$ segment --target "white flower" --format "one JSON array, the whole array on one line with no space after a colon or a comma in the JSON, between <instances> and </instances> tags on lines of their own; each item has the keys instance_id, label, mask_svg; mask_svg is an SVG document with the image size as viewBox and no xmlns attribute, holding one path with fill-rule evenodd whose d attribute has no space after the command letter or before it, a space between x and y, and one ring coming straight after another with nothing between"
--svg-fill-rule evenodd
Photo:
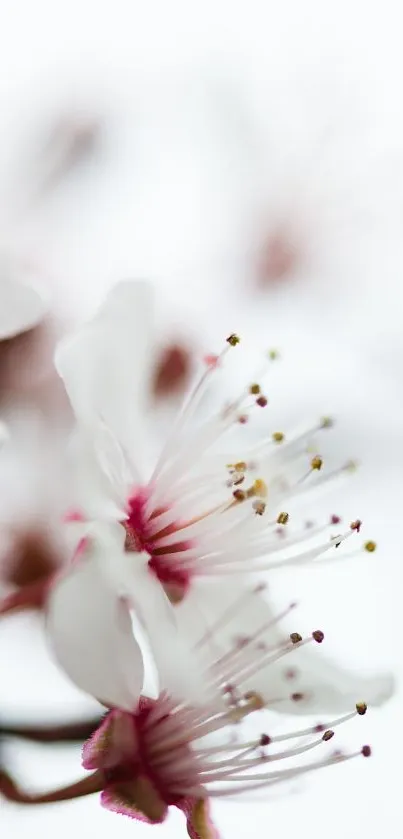
<instances>
[{"instance_id":1,"label":"white flower","mask_svg":"<svg viewBox=\"0 0 403 839\"><path fill-rule=\"evenodd\" d=\"M47 307L44 299L33 286L21 282L16 279L10 277L6 266L0 264L0 341L12 338L19 334L35 327L42 321L46 313Z\"/></svg>"},{"instance_id":2,"label":"white flower","mask_svg":"<svg viewBox=\"0 0 403 839\"><path fill-rule=\"evenodd\" d=\"M269 684L272 706L279 710L344 712L361 699L377 705L391 694L392 682L388 675L368 679L333 666L321 657L304 649L294 674L283 668L282 656L267 668L264 660L283 640L279 620L264 595L262 586L245 582L245 575L275 567L316 562L361 529L356 520L343 531L321 537L328 524L312 528L304 526L288 539L281 534L288 525L289 502L299 506L312 476L319 475L319 483L327 480L318 452L306 452L313 433L331 426L328 418L289 441L278 431L249 452L238 440L236 456L214 454L214 446L226 432L244 422L251 410L262 410L267 401L257 382L247 386L237 398L203 423L197 421L197 409L209 379L221 368L226 354L239 342L236 335L230 335L221 356L206 358L206 370L171 431L150 480L144 479L137 465L146 448L147 430L143 421L152 334L152 301L150 287L146 282L127 282L116 285L94 319L60 346L55 359L76 416L75 457L79 467L80 511L92 522L90 539L77 560L54 586L49 602L48 630L58 659L71 678L82 688L108 704L132 710L144 682L142 656L132 636L128 609L133 606L147 633L162 684L174 694L182 692L189 660L185 653L185 642L191 639L196 645L208 628L214 627L214 643L203 646L207 666L218 645L225 655L242 649L242 671L253 668L253 688L266 693ZM232 613L219 626L215 626L224 606ZM178 655L176 626L183 641L183 661Z\"/></svg>"}]
</instances>

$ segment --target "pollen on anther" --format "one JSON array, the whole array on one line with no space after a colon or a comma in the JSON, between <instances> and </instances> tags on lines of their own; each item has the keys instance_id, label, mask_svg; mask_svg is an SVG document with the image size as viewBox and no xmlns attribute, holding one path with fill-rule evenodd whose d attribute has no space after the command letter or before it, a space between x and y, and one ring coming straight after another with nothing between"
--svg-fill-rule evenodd
<instances>
[{"instance_id":1,"label":"pollen on anther","mask_svg":"<svg viewBox=\"0 0 403 839\"><path fill-rule=\"evenodd\" d=\"M330 428L334 426L334 420L331 416L326 416L321 419L320 426L322 429L326 429Z\"/></svg>"},{"instance_id":2,"label":"pollen on anther","mask_svg":"<svg viewBox=\"0 0 403 839\"><path fill-rule=\"evenodd\" d=\"M253 486L253 494L261 498L265 498L267 495L267 485L263 479L259 478L254 481Z\"/></svg>"},{"instance_id":3,"label":"pollen on anther","mask_svg":"<svg viewBox=\"0 0 403 839\"><path fill-rule=\"evenodd\" d=\"M302 636L297 632L292 632L289 637L290 637L291 642L294 644L300 643L302 640Z\"/></svg>"},{"instance_id":4,"label":"pollen on anther","mask_svg":"<svg viewBox=\"0 0 403 839\"><path fill-rule=\"evenodd\" d=\"M280 443L284 441L285 437L284 433L279 431L278 432L274 432L272 435L272 438L275 443Z\"/></svg>"},{"instance_id":5,"label":"pollen on anther","mask_svg":"<svg viewBox=\"0 0 403 839\"><path fill-rule=\"evenodd\" d=\"M369 540L364 544L364 548L367 552L372 553L376 551L377 545L375 541Z\"/></svg>"},{"instance_id":6,"label":"pollen on anther","mask_svg":"<svg viewBox=\"0 0 403 839\"><path fill-rule=\"evenodd\" d=\"M312 632L312 638L318 643L322 643L324 639L324 635L323 631L319 630L316 630Z\"/></svg>"},{"instance_id":7,"label":"pollen on anther","mask_svg":"<svg viewBox=\"0 0 403 839\"><path fill-rule=\"evenodd\" d=\"M252 505L253 508L256 514L256 515L260 515L260 516L264 514L266 507L266 506L265 502L259 500L255 500Z\"/></svg>"},{"instance_id":8,"label":"pollen on anther","mask_svg":"<svg viewBox=\"0 0 403 839\"><path fill-rule=\"evenodd\" d=\"M360 702L356 704L356 710L359 716L360 715L365 715L365 714L367 710L367 706L365 702Z\"/></svg>"},{"instance_id":9,"label":"pollen on anther","mask_svg":"<svg viewBox=\"0 0 403 839\"><path fill-rule=\"evenodd\" d=\"M242 472L246 471L247 467L247 466L246 462L242 461L235 463L234 468L236 472Z\"/></svg>"},{"instance_id":10,"label":"pollen on anther","mask_svg":"<svg viewBox=\"0 0 403 839\"><path fill-rule=\"evenodd\" d=\"M286 512L280 512L277 517L277 523L283 525L287 524L287 523L289 519L289 514Z\"/></svg>"},{"instance_id":11,"label":"pollen on anther","mask_svg":"<svg viewBox=\"0 0 403 839\"><path fill-rule=\"evenodd\" d=\"M314 470L320 471L323 465L323 460L318 454L311 459L311 469Z\"/></svg>"},{"instance_id":12,"label":"pollen on anther","mask_svg":"<svg viewBox=\"0 0 403 839\"><path fill-rule=\"evenodd\" d=\"M362 521L358 519L350 523L350 529L357 532L358 533L360 532L362 524Z\"/></svg>"},{"instance_id":13,"label":"pollen on anther","mask_svg":"<svg viewBox=\"0 0 403 839\"><path fill-rule=\"evenodd\" d=\"M249 390L250 394L255 395L259 395L260 393L260 386L258 383L254 383L250 385Z\"/></svg>"},{"instance_id":14,"label":"pollen on anther","mask_svg":"<svg viewBox=\"0 0 403 839\"><path fill-rule=\"evenodd\" d=\"M228 336L226 340L229 345L231 346L235 346L240 343L240 339L238 335L234 333L233 333Z\"/></svg>"},{"instance_id":15,"label":"pollen on anther","mask_svg":"<svg viewBox=\"0 0 403 839\"><path fill-rule=\"evenodd\" d=\"M246 498L246 493L242 490L238 489L233 492L233 496L235 500L239 502L243 502Z\"/></svg>"},{"instance_id":16,"label":"pollen on anther","mask_svg":"<svg viewBox=\"0 0 403 839\"><path fill-rule=\"evenodd\" d=\"M279 359L279 354L278 350L274 349L272 349L268 351L268 356L269 360L274 361Z\"/></svg>"},{"instance_id":17,"label":"pollen on anther","mask_svg":"<svg viewBox=\"0 0 403 839\"><path fill-rule=\"evenodd\" d=\"M330 729L328 730L326 730L322 736L322 740L326 742L333 738L334 734L334 731Z\"/></svg>"}]
</instances>

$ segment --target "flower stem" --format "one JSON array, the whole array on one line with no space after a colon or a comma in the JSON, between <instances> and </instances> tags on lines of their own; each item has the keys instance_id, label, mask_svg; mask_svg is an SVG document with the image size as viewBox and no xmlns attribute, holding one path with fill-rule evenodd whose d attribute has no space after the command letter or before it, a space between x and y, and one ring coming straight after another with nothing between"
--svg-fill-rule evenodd
<instances>
[{"instance_id":1,"label":"flower stem","mask_svg":"<svg viewBox=\"0 0 403 839\"><path fill-rule=\"evenodd\" d=\"M77 781L70 785L58 789L43 793L30 793L19 787L11 776L4 769L0 769L0 793L8 800L17 803L27 805L33 805L66 801L75 799L102 791L105 784L104 772L98 771Z\"/></svg>"}]
</instances>

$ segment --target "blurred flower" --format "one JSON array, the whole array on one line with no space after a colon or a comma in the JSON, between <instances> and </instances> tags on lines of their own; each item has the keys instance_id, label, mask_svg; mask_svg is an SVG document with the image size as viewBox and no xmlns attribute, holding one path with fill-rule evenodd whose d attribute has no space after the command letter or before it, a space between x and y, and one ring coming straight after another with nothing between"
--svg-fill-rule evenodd
<instances>
[{"instance_id":1,"label":"blurred flower","mask_svg":"<svg viewBox=\"0 0 403 839\"><path fill-rule=\"evenodd\" d=\"M221 356L207 356L205 371L173 427L149 483L145 484L133 461L145 451L143 411L151 335L151 303L149 286L144 283L121 283L110 294L94 320L62 344L57 353L57 363L77 418L75 453L78 475L77 511L88 521L81 524L83 539L76 561L53 583L48 602L48 631L59 663L78 686L107 704L132 709L141 691L143 679L142 655L136 654L129 613L133 607L148 635L161 683L170 688L181 664L180 680L189 665L185 651L179 657L177 627L183 642L194 631L196 644L209 619L214 624L225 603L241 601L235 612L239 625L227 620L218 635L226 648L246 638L245 655L254 658L257 649L251 638L269 646L278 643L276 614L257 589L251 600L244 582L235 583L233 578L272 568L316 562L329 550L340 552L341 543L360 532L361 522L354 520L343 531L322 539L328 528L340 524L336 516L315 527L304 525L286 539L289 516L282 503L301 501L312 477L322 472L323 460L315 450L306 453L313 432L331 426L329 417L288 442L278 430L243 457L214 454L210 448L225 433L268 402L257 382L252 384L218 414L188 430L209 379L220 369L225 355L238 343L237 335L230 335ZM306 652L300 679L307 684L297 709L305 714L317 706L330 711L349 708L357 693L376 705L389 697L393 687L389 676L365 679L322 662L319 669ZM278 671L280 710L289 709L284 697L284 672ZM262 684L273 683L275 668L261 668ZM320 485L336 476L333 472L317 479ZM366 551L373 551L376 543L366 542ZM348 462L336 475L352 468ZM138 673L134 675L134 660L138 661Z\"/></svg>"},{"instance_id":2,"label":"blurred flower","mask_svg":"<svg viewBox=\"0 0 403 839\"><path fill-rule=\"evenodd\" d=\"M185 813L189 837L193 839L216 839L218 835L209 816L209 804L212 799L257 790L269 790L280 783L360 755L368 757L372 750L366 745L352 753L333 752L306 764L302 759L310 751L327 747L336 727L367 711L365 702L359 701L345 714L325 725L321 723L279 734L270 734L265 731L266 721L264 714L279 699L273 694L268 680L264 693L248 688L262 665L267 667L290 655L298 661L298 650L312 642L322 643L323 633L317 630L305 638L295 631L281 643L265 650L252 665L244 658L244 644L223 656L218 652L208 667L202 670L203 682L208 688L209 699L195 704L184 701L184 696L173 697L163 691L156 700L142 698L131 710L116 708L109 712L83 748L83 766L94 773L66 788L37 795L30 795L21 790L4 770L0 772L0 790L8 799L27 804L66 800L102 791L101 801L106 808L150 823L163 823L171 806L176 806ZM207 635L192 652L199 662L203 646L211 641ZM245 732L242 727L246 720L252 724L254 731ZM279 761L284 768L267 769ZM300 697L294 694L294 701L297 705ZM220 618L225 622L225 612Z\"/></svg>"}]
</instances>

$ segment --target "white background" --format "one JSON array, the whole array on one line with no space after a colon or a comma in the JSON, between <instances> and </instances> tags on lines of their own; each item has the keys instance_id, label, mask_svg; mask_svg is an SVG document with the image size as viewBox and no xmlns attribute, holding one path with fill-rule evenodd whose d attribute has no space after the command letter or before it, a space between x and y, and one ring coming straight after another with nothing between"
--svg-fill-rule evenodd
<instances>
[{"instance_id":1,"label":"white background","mask_svg":"<svg viewBox=\"0 0 403 839\"><path fill-rule=\"evenodd\" d=\"M64 318L89 314L107 286L122 276L150 275L158 286L161 336L179 332L199 347L215 350L221 335L234 328L261 345L280 345L286 357L282 374L276 377L273 400L287 423L332 410L342 417L337 438L342 457L356 453L366 459L362 474L335 509L366 519L366 535L377 537L381 549L373 558L312 573L280 575L272 583L279 602L303 595L305 619L326 629L328 652L353 667L401 669L399 616L401 583L402 407L403 129L401 29L403 16L399 2L297 2L185 2L0 0L0 215L5 243L11 235L46 261L49 277L47 287L54 310ZM319 775L263 804L227 802L215 807L216 822L227 839L251 836L349 837L374 834L401 835L400 768L400 697L346 732L346 743L373 742L375 756ZM84 704L49 663L36 618L9 621L0 627L0 714L42 720L72 715ZM32 144L65 111L99 120L99 141L90 160L58 188L32 217L22 215ZM179 815L161 827L149 828L103 811L95 800L23 811L0 801L0 837L41 837L81 835L184 835ZM254 288L252 242L285 221L297 238L302 256L293 281L263 295ZM78 751L23 746L9 755L22 779L38 787L74 779L79 760Z\"/></svg>"}]
</instances>

